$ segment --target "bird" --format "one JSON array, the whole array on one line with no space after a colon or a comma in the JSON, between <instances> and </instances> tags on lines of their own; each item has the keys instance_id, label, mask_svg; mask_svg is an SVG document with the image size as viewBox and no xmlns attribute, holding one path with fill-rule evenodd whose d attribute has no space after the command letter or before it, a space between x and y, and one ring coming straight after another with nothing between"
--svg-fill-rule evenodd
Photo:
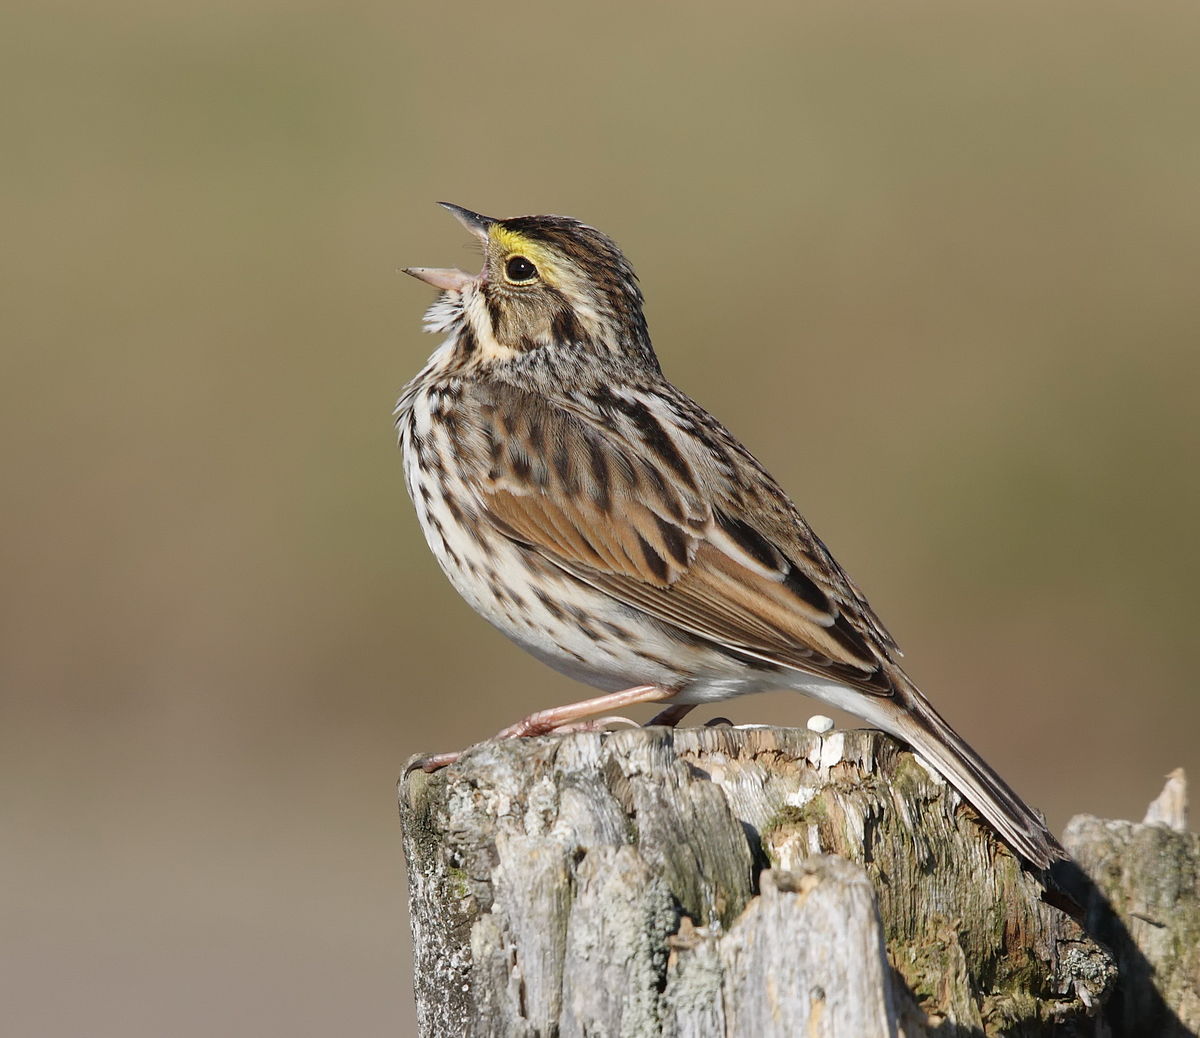
<instances>
[{"instance_id":1,"label":"bird","mask_svg":"<svg viewBox=\"0 0 1200 1038\"><path fill-rule=\"evenodd\" d=\"M496 219L442 202L483 248L481 272L411 266L403 271L440 291L425 315L425 328L444 340L400 395L395 414L407 488L429 547L452 585L473 609L519 646L562 673L605 694L535 713L498 733L498 739L544 734L635 703L664 704L651 723L676 724L692 707L770 689L793 689L843 710L907 743L984 816L1018 856L1041 870L1067 855L1044 822L939 714L900 666L900 649L868 602L773 477L717 419L666 379L651 342L638 277L612 238L577 219L549 214ZM420 765L430 772L458 759L453 752L424 758Z\"/></svg>"}]
</instances>

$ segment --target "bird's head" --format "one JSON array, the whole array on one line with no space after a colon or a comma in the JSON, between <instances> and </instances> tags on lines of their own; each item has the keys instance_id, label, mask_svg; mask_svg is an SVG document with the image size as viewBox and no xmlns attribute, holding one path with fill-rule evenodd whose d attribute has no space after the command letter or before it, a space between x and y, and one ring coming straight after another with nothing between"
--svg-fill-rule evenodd
<instances>
[{"instance_id":1,"label":"bird's head","mask_svg":"<svg viewBox=\"0 0 1200 1038\"><path fill-rule=\"evenodd\" d=\"M407 267L405 272L443 291L443 296L430 312L431 324L439 329L455 326L465 345L483 359L510 360L518 355L547 350L603 351L654 362L642 310L643 299L633 269L610 237L576 220L559 216L524 216L507 219L489 218L452 204L442 203L482 244L485 264L476 276L457 269Z\"/></svg>"}]
</instances>

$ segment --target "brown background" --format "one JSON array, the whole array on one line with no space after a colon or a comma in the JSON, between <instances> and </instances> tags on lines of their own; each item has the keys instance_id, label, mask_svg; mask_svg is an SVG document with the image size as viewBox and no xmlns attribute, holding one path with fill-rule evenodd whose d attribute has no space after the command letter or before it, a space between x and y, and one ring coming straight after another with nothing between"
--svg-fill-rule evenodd
<instances>
[{"instance_id":1,"label":"brown background","mask_svg":"<svg viewBox=\"0 0 1200 1038\"><path fill-rule=\"evenodd\" d=\"M1200 770L1194 655L1197 603L1200 154L1196 5L795 3L558 5L234 0L192 4L47 2L10 14L0 35L3 367L0 439L4 477L0 764L0 967L6 1032L57 1035L401 1035L411 1032L403 870L392 783L410 752L461 747L523 714L581 692L512 648L458 601L428 556L404 493L389 414L396 393L437 343L418 332L430 290L395 273L399 266L473 264L465 233L432 202L442 197L497 216L550 210L579 216L615 235L640 270L666 370L757 450L868 593L906 649L913 674L978 748L1060 827L1073 811L1137 816L1172 765ZM802 723L812 707L782 694L729 705L736 720Z\"/></svg>"}]
</instances>

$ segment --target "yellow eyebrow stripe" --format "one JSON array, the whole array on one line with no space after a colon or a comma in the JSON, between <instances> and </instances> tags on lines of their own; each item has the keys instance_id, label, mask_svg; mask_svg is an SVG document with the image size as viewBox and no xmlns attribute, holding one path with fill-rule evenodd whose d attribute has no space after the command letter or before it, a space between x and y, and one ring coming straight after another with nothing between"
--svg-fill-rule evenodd
<instances>
[{"instance_id":1,"label":"yellow eyebrow stripe","mask_svg":"<svg viewBox=\"0 0 1200 1038\"><path fill-rule=\"evenodd\" d=\"M494 226L489 232L494 247L505 257L515 254L521 255L533 262L543 276L553 265L550 251L539 243L500 226Z\"/></svg>"}]
</instances>

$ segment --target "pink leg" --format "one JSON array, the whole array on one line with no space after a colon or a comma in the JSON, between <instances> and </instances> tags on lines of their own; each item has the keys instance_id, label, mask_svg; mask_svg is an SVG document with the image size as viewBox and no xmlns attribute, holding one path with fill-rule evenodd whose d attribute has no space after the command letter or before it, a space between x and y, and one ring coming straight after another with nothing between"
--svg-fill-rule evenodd
<instances>
[{"instance_id":1,"label":"pink leg","mask_svg":"<svg viewBox=\"0 0 1200 1038\"><path fill-rule=\"evenodd\" d=\"M676 690L660 688L654 685L644 685L563 706L539 711L500 731L495 738L510 738L534 736L544 734L562 725L613 709L619 709L640 703L660 701L676 694Z\"/></svg>"},{"instance_id":2,"label":"pink leg","mask_svg":"<svg viewBox=\"0 0 1200 1038\"><path fill-rule=\"evenodd\" d=\"M622 708L641 703L661 701L675 695L677 690L651 685L644 685L582 701L536 712L499 732L494 738L499 739L531 737L548 733L560 727L609 710ZM413 764L427 772L435 771L458 760L462 751L432 755Z\"/></svg>"}]
</instances>

